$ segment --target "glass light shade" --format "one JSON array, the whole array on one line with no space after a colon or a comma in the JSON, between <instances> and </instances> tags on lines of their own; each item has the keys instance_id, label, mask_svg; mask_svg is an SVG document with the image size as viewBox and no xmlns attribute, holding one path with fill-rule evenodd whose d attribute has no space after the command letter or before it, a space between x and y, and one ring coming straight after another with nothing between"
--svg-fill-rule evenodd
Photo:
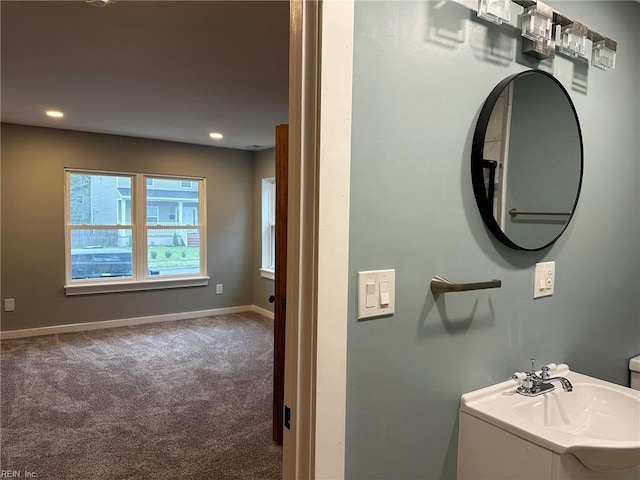
<instances>
[{"instance_id":1,"label":"glass light shade","mask_svg":"<svg viewBox=\"0 0 640 480\"><path fill-rule=\"evenodd\" d=\"M587 29L579 24L570 24L562 26L561 30L559 46L560 51L567 55L574 57L585 56L586 52Z\"/></svg>"},{"instance_id":2,"label":"glass light shade","mask_svg":"<svg viewBox=\"0 0 640 480\"><path fill-rule=\"evenodd\" d=\"M478 5L477 16L496 24L501 24L504 22L509 22L511 17L511 0L479 0Z\"/></svg>"},{"instance_id":3,"label":"glass light shade","mask_svg":"<svg viewBox=\"0 0 640 480\"><path fill-rule=\"evenodd\" d=\"M600 41L594 42L592 48L592 66L606 71L615 68L616 55L615 42L607 41L609 39L604 39Z\"/></svg>"},{"instance_id":4,"label":"glass light shade","mask_svg":"<svg viewBox=\"0 0 640 480\"><path fill-rule=\"evenodd\" d=\"M552 25L552 19L549 17L537 11L536 6L535 5L525 9L522 15L522 36L531 40L545 43L551 41Z\"/></svg>"}]
</instances>

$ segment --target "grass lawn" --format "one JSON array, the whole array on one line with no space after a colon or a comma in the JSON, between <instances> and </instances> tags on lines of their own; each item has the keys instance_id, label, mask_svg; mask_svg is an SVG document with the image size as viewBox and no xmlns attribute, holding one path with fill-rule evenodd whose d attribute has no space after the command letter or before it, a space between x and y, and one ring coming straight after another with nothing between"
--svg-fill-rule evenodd
<instances>
[{"instance_id":1,"label":"grass lawn","mask_svg":"<svg viewBox=\"0 0 640 480\"><path fill-rule=\"evenodd\" d=\"M148 263L150 269L159 268L180 268L197 267L200 263L200 247L172 246L150 246L148 252Z\"/></svg>"}]
</instances>

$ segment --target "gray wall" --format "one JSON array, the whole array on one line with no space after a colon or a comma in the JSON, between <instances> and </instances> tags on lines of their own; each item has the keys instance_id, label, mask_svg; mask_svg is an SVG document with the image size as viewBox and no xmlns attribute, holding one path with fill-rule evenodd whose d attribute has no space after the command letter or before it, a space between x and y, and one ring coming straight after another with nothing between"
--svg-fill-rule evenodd
<instances>
[{"instance_id":1,"label":"gray wall","mask_svg":"<svg viewBox=\"0 0 640 480\"><path fill-rule=\"evenodd\" d=\"M606 73L589 66L587 92L574 90L571 75L582 66L558 56L552 66L574 100L584 133L585 169L581 198L573 222L557 244L542 252L517 252L495 242L483 224L474 200L470 178L470 147L478 112L490 91L506 75L529 68L516 60L501 61L490 49L512 31L475 20L475 12L453 2L356 2L354 64L350 236L350 311L348 324L346 479L455 478L459 397L462 393L508 379L513 371L525 369L531 356L540 364L565 361L574 370L627 385L629 358L640 353L640 203L639 86L640 4L632 2L551 2L552 6L618 41L618 68ZM395 316L356 321L356 271L395 267L397 284ZM501 289L447 294L434 298L429 289L430 280L436 273L458 282L500 279L504 282ZM532 300L534 262L556 261L556 294L551 297Z\"/></svg>"},{"instance_id":2,"label":"gray wall","mask_svg":"<svg viewBox=\"0 0 640 480\"><path fill-rule=\"evenodd\" d=\"M2 296L16 298L16 311L2 313L2 330L9 330L210 309L252 304L253 173L251 152L151 140L3 124L1 153L2 183ZM207 183L208 261L209 286L129 293L120 293L66 297L63 289L65 277L64 256L64 167L166 174L179 174L205 177ZM215 283L224 283L224 295L215 295Z\"/></svg>"},{"instance_id":3,"label":"gray wall","mask_svg":"<svg viewBox=\"0 0 640 480\"><path fill-rule=\"evenodd\" d=\"M263 278L260 271L262 260L261 208L262 200L262 178L275 177L275 149L269 149L253 153L253 224L254 228L253 245L253 266L252 270L253 286L253 304L269 311L273 312L273 305L268 302L268 297L274 293L274 280Z\"/></svg>"}]
</instances>

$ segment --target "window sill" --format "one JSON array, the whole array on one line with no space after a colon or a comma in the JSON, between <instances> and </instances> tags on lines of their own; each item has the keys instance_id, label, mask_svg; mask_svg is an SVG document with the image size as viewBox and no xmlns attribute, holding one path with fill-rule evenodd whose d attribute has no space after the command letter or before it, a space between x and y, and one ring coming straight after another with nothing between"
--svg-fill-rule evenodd
<instances>
[{"instance_id":1,"label":"window sill","mask_svg":"<svg viewBox=\"0 0 640 480\"><path fill-rule=\"evenodd\" d=\"M95 283L78 283L65 285L65 295L68 296L94 294L112 293L117 292L129 292L150 290L180 288L202 286L207 286L209 282L209 276L204 276L200 277L195 277L169 278L138 281L105 282Z\"/></svg>"},{"instance_id":2,"label":"window sill","mask_svg":"<svg viewBox=\"0 0 640 480\"><path fill-rule=\"evenodd\" d=\"M273 280L275 279L275 271L271 269L260 268L261 275L264 279L265 278Z\"/></svg>"}]
</instances>

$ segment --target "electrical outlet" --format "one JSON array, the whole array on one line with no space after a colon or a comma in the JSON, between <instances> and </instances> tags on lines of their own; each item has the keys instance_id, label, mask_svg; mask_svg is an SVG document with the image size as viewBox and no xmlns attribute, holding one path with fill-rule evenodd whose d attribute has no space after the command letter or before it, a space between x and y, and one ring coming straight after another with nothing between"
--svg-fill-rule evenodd
<instances>
[{"instance_id":1,"label":"electrical outlet","mask_svg":"<svg viewBox=\"0 0 640 480\"><path fill-rule=\"evenodd\" d=\"M291 408L285 405L284 408L284 427L290 430L291 414Z\"/></svg>"},{"instance_id":2,"label":"electrical outlet","mask_svg":"<svg viewBox=\"0 0 640 480\"><path fill-rule=\"evenodd\" d=\"M216 294L218 295L223 294L223 284L216 284Z\"/></svg>"},{"instance_id":3,"label":"electrical outlet","mask_svg":"<svg viewBox=\"0 0 640 480\"><path fill-rule=\"evenodd\" d=\"M536 298L553 295L555 282L555 262L543 262L535 264L534 285L533 298Z\"/></svg>"},{"instance_id":4,"label":"electrical outlet","mask_svg":"<svg viewBox=\"0 0 640 480\"><path fill-rule=\"evenodd\" d=\"M13 311L15 311L15 299L13 298L8 298L4 300L4 311L8 312Z\"/></svg>"}]
</instances>

